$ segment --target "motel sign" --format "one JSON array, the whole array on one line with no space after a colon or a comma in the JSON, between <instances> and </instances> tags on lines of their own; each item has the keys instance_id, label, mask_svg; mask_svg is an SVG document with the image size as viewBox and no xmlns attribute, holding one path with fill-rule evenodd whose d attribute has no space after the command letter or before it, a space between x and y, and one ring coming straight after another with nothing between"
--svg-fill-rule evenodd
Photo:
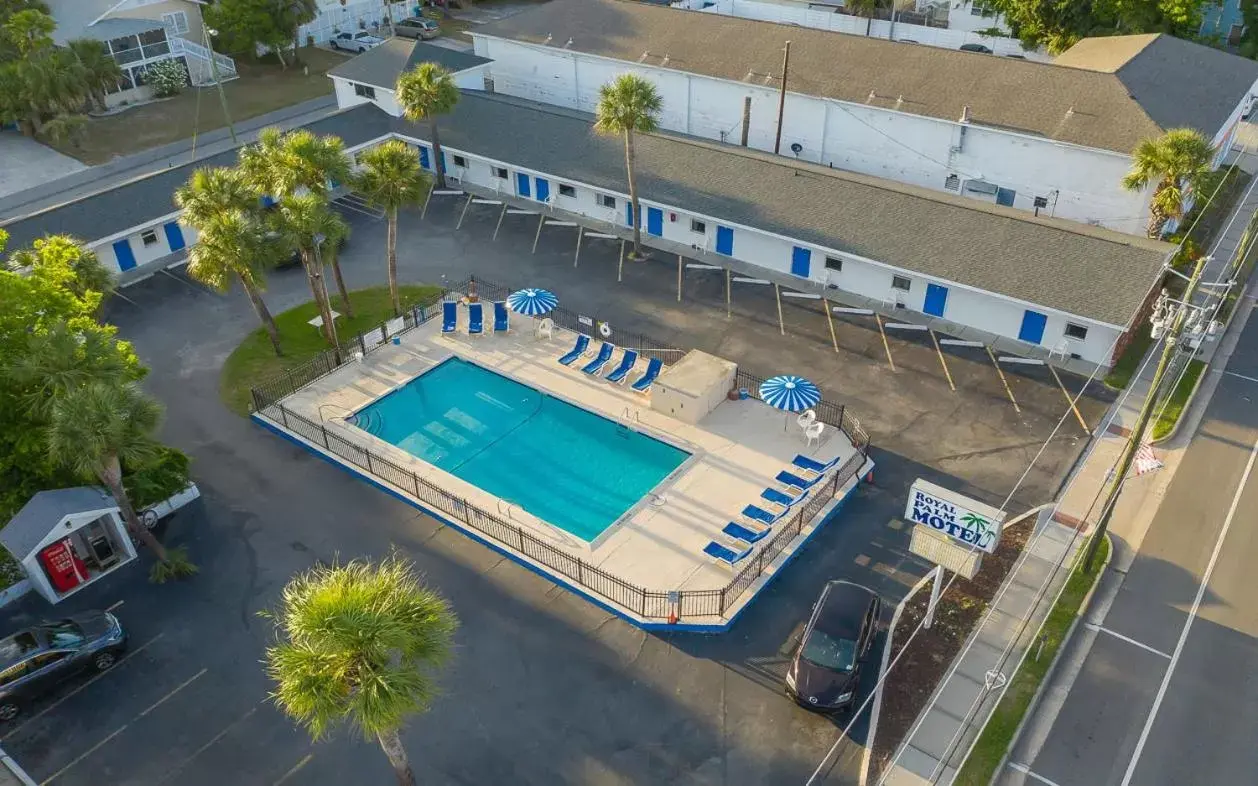
<instances>
[{"instance_id":1,"label":"motel sign","mask_svg":"<svg viewBox=\"0 0 1258 786\"><path fill-rule=\"evenodd\" d=\"M988 553L994 552L999 542L1002 524L1006 514L1002 511L918 478L911 487L904 517L912 522L930 527L960 542L977 548Z\"/></svg>"}]
</instances>

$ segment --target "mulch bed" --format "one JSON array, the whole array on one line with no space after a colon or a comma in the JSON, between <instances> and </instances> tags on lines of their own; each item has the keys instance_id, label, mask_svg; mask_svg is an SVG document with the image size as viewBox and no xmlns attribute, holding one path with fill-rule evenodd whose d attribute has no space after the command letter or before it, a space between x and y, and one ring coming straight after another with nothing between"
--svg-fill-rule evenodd
<instances>
[{"instance_id":1,"label":"mulch bed","mask_svg":"<svg viewBox=\"0 0 1258 786\"><path fill-rule=\"evenodd\" d=\"M891 669L884 687L872 758L870 779L873 783L891 759L984 612L1026 544L1037 517L1031 516L1004 531L996 553L984 557L981 568L972 581L958 577L941 597L931 629L918 631L906 650L905 643L924 617L930 594L929 585L921 590L906 605L897 624L895 640L891 642L891 664L903 652L903 656Z\"/></svg>"}]
</instances>

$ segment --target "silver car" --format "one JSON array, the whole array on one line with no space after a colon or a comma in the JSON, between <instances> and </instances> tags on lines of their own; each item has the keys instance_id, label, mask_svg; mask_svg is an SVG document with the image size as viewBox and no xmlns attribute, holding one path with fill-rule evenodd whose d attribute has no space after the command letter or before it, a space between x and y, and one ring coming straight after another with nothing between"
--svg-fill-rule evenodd
<instances>
[{"instance_id":1,"label":"silver car","mask_svg":"<svg viewBox=\"0 0 1258 786\"><path fill-rule=\"evenodd\" d=\"M440 26L432 20L418 17L413 17L394 23L394 31L397 36L418 39L431 39L441 36Z\"/></svg>"},{"instance_id":2,"label":"silver car","mask_svg":"<svg viewBox=\"0 0 1258 786\"><path fill-rule=\"evenodd\" d=\"M33 698L49 691L80 672L90 669L102 672L116 664L127 644L127 635L115 616L107 612L91 611L74 615L65 619L42 623L0 640L0 721L13 720Z\"/></svg>"}]
</instances>

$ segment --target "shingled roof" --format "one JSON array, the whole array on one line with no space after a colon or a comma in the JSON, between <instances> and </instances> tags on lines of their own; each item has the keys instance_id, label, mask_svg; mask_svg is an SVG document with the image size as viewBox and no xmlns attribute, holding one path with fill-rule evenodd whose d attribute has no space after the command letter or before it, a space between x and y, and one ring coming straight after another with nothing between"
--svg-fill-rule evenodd
<instances>
[{"instance_id":1,"label":"shingled roof","mask_svg":"<svg viewBox=\"0 0 1258 786\"><path fill-rule=\"evenodd\" d=\"M1129 153L1140 140L1172 127L1193 127L1213 138L1258 78L1258 63L1185 41L1155 35L1142 46L1130 36L1085 40L1051 64L918 45L620 0L553 0L532 10L470 30L470 35L494 36L737 81L751 77L761 86L765 76L780 73L783 42L791 39L790 91L876 106L956 121L967 106L972 123L1008 129L1095 148ZM1097 60L1107 60L1117 67L1110 70L1094 68Z\"/></svg>"},{"instance_id":2,"label":"shingled roof","mask_svg":"<svg viewBox=\"0 0 1258 786\"><path fill-rule=\"evenodd\" d=\"M395 37L334 67L328 72L328 76L339 77L380 88L392 90L401 74L424 62L433 62L455 73L492 61L471 53L447 48L400 37Z\"/></svg>"}]
</instances>

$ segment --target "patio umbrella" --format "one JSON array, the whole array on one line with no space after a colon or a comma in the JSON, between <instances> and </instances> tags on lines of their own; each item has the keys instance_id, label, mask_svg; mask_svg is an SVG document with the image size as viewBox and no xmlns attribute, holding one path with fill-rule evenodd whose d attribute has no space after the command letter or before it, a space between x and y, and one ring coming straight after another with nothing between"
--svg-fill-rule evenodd
<instances>
[{"instance_id":1,"label":"patio umbrella","mask_svg":"<svg viewBox=\"0 0 1258 786\"><path fill-rule=\"evenodd\" d=\"M813 383L806 379L795 375L780 375L769 379L762 383L759 389L760 398L771 407L789 412L800 412L816 405L821 399L820 391Z\"/></svg>"},{"instance_id":2,"label":"patio umbrella","mask_svg":"<svg viewBox=\"0 0 1258 786\"><path fill-rule=\"evenodd\" d=\"M507 299L508 306L514 311L523 315L535 317L548 313L558 306L558 300L554 294L547 290L530 288L516 291L510 294Z\"/></svg>"}]
</instances>

